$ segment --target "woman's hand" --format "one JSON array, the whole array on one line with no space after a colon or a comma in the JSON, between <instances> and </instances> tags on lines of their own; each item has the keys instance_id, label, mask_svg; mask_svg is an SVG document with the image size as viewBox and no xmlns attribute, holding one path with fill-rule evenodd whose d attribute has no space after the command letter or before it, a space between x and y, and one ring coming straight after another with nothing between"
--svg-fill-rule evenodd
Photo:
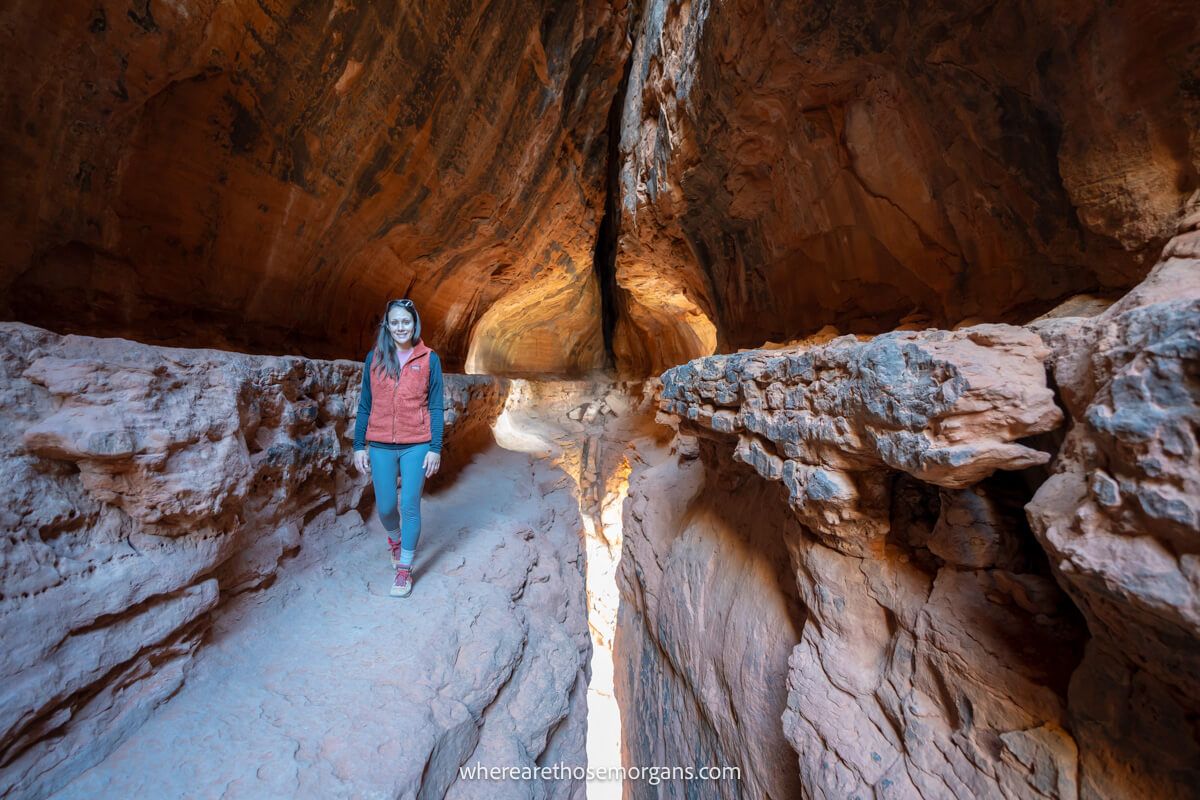
<instances>
[{"instance_id":1,"label":"woman's hand","mask_svg":"<svg viewBox=\"0 0 1200 800\"><path fill-rule=\"evenodd\" d=\"M429 452L424 459L424 469L425 477L429 478L438 471L440 467L441 457L439 453Z\"/></svg>"},{"instance_id":2,"label":"woman's hand","mask_svg":"<svg viewBox=\"0 0 1200 800\"><path fill-rule=\"evenodd\" d=\"M365 475L369 473L370 468L368 455L366 450L356 450L353 456L353 465L360 473Z\"/></svg>"}]
</instances>

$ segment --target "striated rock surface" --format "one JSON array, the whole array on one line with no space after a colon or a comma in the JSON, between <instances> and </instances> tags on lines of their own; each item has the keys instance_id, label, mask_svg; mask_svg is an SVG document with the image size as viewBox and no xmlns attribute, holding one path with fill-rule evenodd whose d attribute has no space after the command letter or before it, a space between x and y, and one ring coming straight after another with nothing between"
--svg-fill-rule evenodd
<instances>
[{"instance_id":1,"label":"striated rock surface","mask_svg":"<svg viewBox=\"0 0 1200 800\"><path fill-rule=\"evenodd\" d=\"M621 594L615 637L615 688L622 708L623 760L627 767L692 769L693 780L680 779L677 771L659 787L642 781L628 783L625 797L788 798L805 796L780 719L787 706L788 655L799 640L805 620L783 542L787 531L799 536L799 523L778 498L778 487L756 479L749 470L729 471L715 466L716 449L708 447L702 460L695 439L677 439L674 451L641 440L631 453L632 471L623 516L623 547L616 578ZM709 775L699 770L739 770Z\"/></svg>"},{"instance_id":2,"label":"striated rock surface","mask_svg":"<svg viewBox=\"0 0 1200 800\"><path fill-rule=\"evenodd\" d=\"M180 686L222 589L232 592L260 584L314 532L334 521L348 535L361 526L362 482L351 480L341 463L355 380L352 362L317 367L297 359L253 359L212 351L194 352L154 348L123 341L58 336L23 324L3 325L4 412L3 627L4 722L0 736L5 790L36 797L102 757Z\"/></svg>"},{"instance_id":3,"label":"striated rock surface","mask_svg":"<svg viewBox=\"0 0 1200 800\"><path fill-rule=\"evenodd\" d=\"M1016 441L1062 423L1042 365L1050 350L1030 331L994 324L955 331L901 332L859 342L848 336L817 346L704 358L665 373L660 406L679 431L674 458L632 474L626 540L654 543L628 552L621 569L631 607L617 641L644 640L638 672L627 671L625 685L703 699L706 724L721 724L726 707L763 716L759 739L777 747L781 733L798 759L798 775L779 771L777 761L754 764L732 758L728 745L701 752L687 724L653 741L632 740L634 759L739 764L763 787L759 796L812 797L1077 797L1081 757L1069 723L1067 686L1087 638L1082 620L1051 575L1022 512L1030 491L1014 471L1045 463L1050 456ZM702 522L716 507L736 536ZM739 645L739 631L762 625L756 645ZM684 491L658 491L682 480Z\"/></svg>"},{"instance_id":4,"label":"striated rock surface","mask_svg":"<svg viewBox=\"0 0 1200 800\"><path fill-rule=\"evenodd\" d=\"M427 337L438 343L450 369L461 369L473 342L477 370L583 371L603 363L604 347L592 261L606 178L607 120L628 47L626 3L365 3L289 0L148 4L105 1L7 6L0 14L0 92L6 111L0 130L0 165L6 186L0 205L0 314L66 332L128 336L147 341L332 357L361 357L386 298L409 295L422 309Z\"/></svg>"},{"instance_id":5,"label":"striated rock surface","mask_svg":"<svg viewBox=\"0 0 1200 800\"><path fill-rule=\"evenodd\" d=\"M1071 709L1084 767L1084 787L1091 796L1191 797L1200 781L1200 733L1193 723L1200 711L1200 409L1200 213L1193 213L1166 247L1162 259L1138 288L1096 318L1051 320L1037 326L1055 351L1051 364L1072 422L1051 474L1029 505L1029 516L1059 580L1085 615L1091 635L1086 658L1071 680Z\"/></svg>"},{"instance_id":6,"label":"striated rock surface","mask_svg":"<svg viewBox=\"0 0 1200 800\"><path fill-rule=\"evenodd\" d=\"M43 797L106 756L170 698L182 691L177 730L155 746L178 747L159 762L178 765L196 757L192 739L230 748L221 765L250 772L293 748L294 734L276 741L251 727L237 736L213 727L213 698L230 691L231 720L280 719L301 727L307 706L271 705L271 693L322 692L335 719L396 676L388 591L386 555L364 491L369 483L348 467L361 364L152 347L125 341L59 335L18 323L3 323L0 332L4 401L0 461L5 486L0 507L0 684L4 685L0 731L0 787L18 796ZM430 655L446 663L445 681L425 687L442 698L409 731L428 746L400 749L415 762L373 778L442 795L469 755L484 763L509 763L512 752L582 760L588 642L581 574L567 565L579 559L579 523L569 491L545 500L526 462L492 467L512 474L511 513L495 507L491 537L463 537L479 523L442 513L429 527L457 530L458 543L442 530L443 593L462 602L436 605L447 618L425 612ZM447 375L447 452L467 451L447 464L461 466L503 404L502 385L492 379ZM322 794L340 790L313 777L340 758L314 743L319 752L239 780L247 798L307 785ZM169 776L125 765L88 781L87 797L186 794L161 782ZM269 588L292 568L318 576L337 570L339 604L322 599L321 588L284 577L290 589L272 595ZM482 476L447 506L472 511L495 482ZM184 683L211 641L221 643L197 690ZM424 702L410 685L431 665L414 663L397 702ZM208 760L170 780L222 780ZM394 737L393 716L382 706L372 735ZM353 760L329 773L354 785L360 762ZM302 665L276 683L257 683L285 665ZM466 648L473 672L460 675L450 668ZM307 598L294 618L283 613L295 592ZM251 624L274 630L264 647ZM330 695L328 683L335 672L342 688ZM458 630L458 650L442 637ZM435 593L440 579L431 572L426 585Z\"/></svg>"},{"instance_id":7,"label":"striated rock surface","mask_svg":"<svg viewBox=\"0 0 1200 800\"><path fill-rule=\"evenodd\" d=\"M618 324L615 350L628 369L656 372L700 355L795 338L833 322L843 331L882 333L915 309L941 328L963 321L1025 320L1076 291L1131 287L1146 271L1173 230L1182 201L1200 185L1200 52L1195 47L1200 27L1191 5L1179 0L1049 3L938 2L919 4L737 0L718 3L647 0L638 23L620 129L620 217L616 280L628 311Z\"/></svg>"}]
</instances>

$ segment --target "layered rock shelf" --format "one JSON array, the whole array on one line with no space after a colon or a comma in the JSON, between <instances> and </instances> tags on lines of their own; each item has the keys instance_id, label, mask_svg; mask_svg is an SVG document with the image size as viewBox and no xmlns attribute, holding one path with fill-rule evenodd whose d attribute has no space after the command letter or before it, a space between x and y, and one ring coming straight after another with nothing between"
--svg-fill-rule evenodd
<instances>
[{"instance_id":1,"label":"layered rock shelf","mask_svg":"<svg viewBox=\"0 0 1200 800\"><path fill-rule=\"evenodd\" d=\"M975 485L998 469L1018 469L1046 463L1051 455L1015 442L1057 428L1063 418L1046 383L1042 360L1050 353L1036 334L1009 326L989 325L948 332L886 334L861 343L851 336L800 352L759 352L713 357L668 371L663 377L661 408L709 430L738 436L735 458L751 465L765 478L784 482L797 518L840 550L863 554L888 533L891 507L889 485L896 471L950 490Z\"/></svg>"},{"instance_id":2,"label":"layered rock shelf","mask_svg":"<svg viewBox=\"0 0 1200 800\"><path fill-rule=\"evenodd\" d=\"M1143 284L1094 318L1051 315L1026 329L997 325L834 339L828 344L703 358L663 374L662 418L679 430L671 451L631 475L618 640L631 649L617 687L629 707L665 695L679 724L628 725L625 746L632 762L725 760L756 776L756 796L788 796L796 775L760 758L747 739L776 753L785 738L799 757L799 785L810 796L991 797L1194 797L1200 739L1186 722L1198 707L1195 547L1200 520L1194 501L1200 454L1196 439L1200 329L1199 217L1190 217Z\"/></svg>"}]
</instances>

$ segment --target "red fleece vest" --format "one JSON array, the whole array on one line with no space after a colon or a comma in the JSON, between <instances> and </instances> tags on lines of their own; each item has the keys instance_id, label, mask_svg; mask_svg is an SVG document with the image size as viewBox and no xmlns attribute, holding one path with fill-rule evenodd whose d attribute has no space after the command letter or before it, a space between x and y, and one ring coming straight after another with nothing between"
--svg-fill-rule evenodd
<instances>
[{"instance_id":1,"label":"red fleece vest","mask_svg":"<svg viewBox=\"0 0 1200 800\"><path fill-rule=\"evenodd\" d=\"M376 367L381 357L377 352L372 359L370 373L371 407L366 434L367 441L396 444L420 443L431 440L431 427L428 406L429 362L430 349L422 343L416 343L407 362L402 367L398 381Z\"/></svg>"}]
</instances>

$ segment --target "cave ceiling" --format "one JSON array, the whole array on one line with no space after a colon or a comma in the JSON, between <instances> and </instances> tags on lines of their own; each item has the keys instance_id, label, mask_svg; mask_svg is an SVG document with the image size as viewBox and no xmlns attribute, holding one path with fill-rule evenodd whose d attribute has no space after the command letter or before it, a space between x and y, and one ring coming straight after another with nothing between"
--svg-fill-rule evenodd
<instances>
[{"instance_id":1,"label":"cave ceiling","mask_svg":"<svg viewBox=\"0 0 1200 800\"><path fill-rule=\"evenodd\" d=\"M696 356L804 336L832 323L844 332L877 333L904 322L1023 321L1075 293L1118 294L1143 277L1197 186L1200 158L1200 30L1191 6L1182 2L1051 3L729 2L232 2L11 4L0 13L5 119L0 135L3 315L54 329L160 343L347 358L365 355L386 299L411 296L422 311L425 335L452 369L503 374L579 374L607 366L643 376Z\"/></svg>"}]
</instances>

